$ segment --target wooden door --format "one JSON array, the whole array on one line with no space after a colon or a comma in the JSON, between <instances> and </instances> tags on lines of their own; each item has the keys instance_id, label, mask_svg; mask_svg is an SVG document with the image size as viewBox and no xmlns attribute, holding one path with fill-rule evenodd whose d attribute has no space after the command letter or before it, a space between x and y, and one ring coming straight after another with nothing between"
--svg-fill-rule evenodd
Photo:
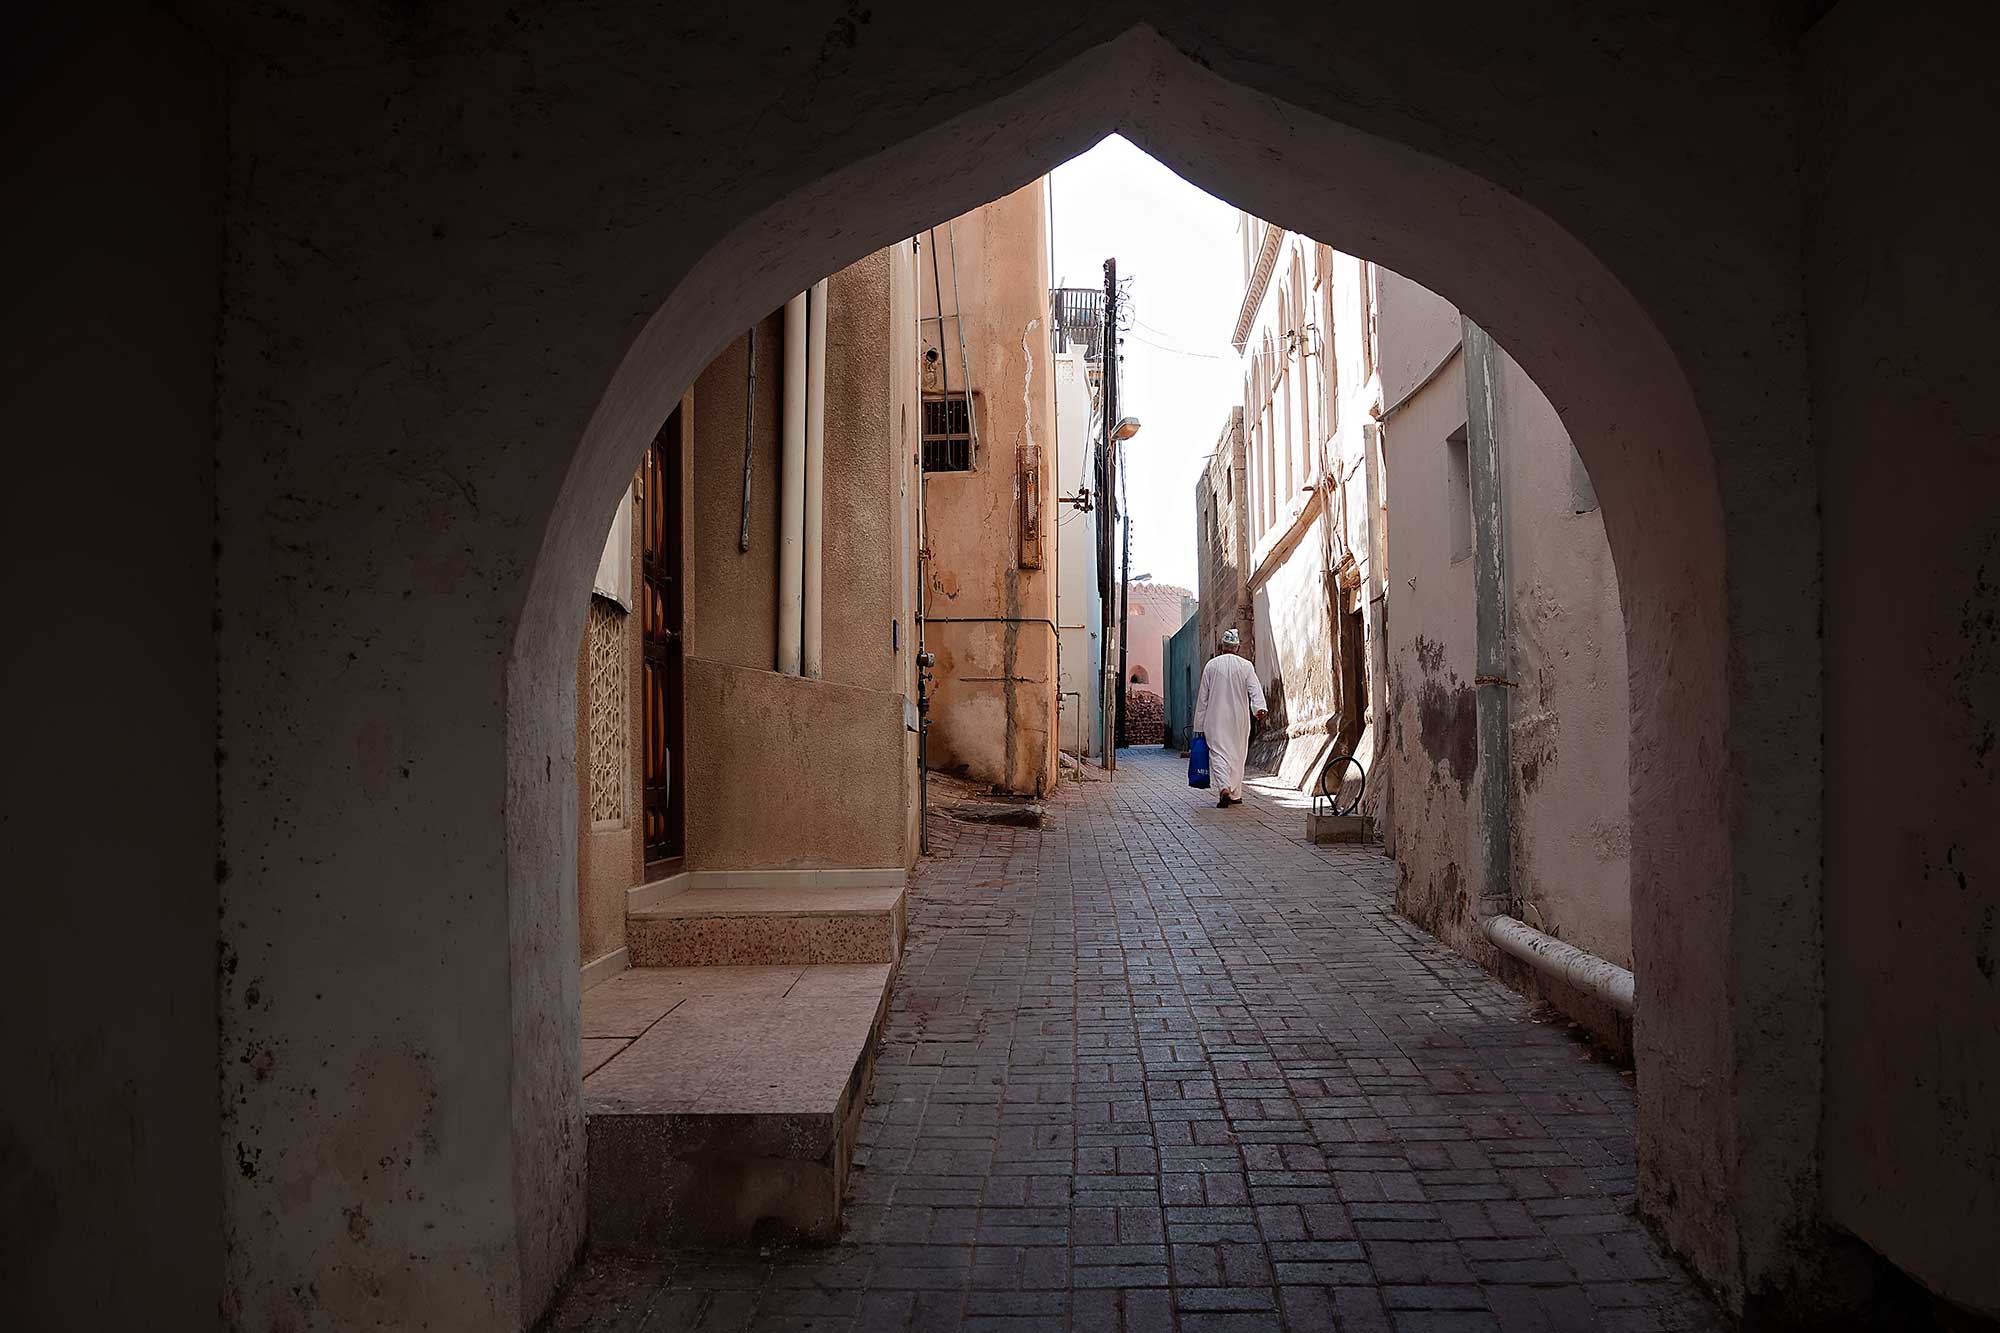
<instances>
[{"instance_id":1,"label":"wooden door","mask_svg":"<svg viewBox=\"0 0 2000 1333\"><path fill-rule=\"evenodd\" d=\"M642 656L643 844L648 880L676 871L684 852L685 806L685 729L684 594L682 498L683 410L677 407L647 450L642 472L641 603Z\"/></svg>"},{"instance_id":2,"label":"wooden door","mask_svg":"<svg viewBox=\"0 0 2000 1333\"><path fill-rule=\"evenodd\" d=\"M1367 702L1367 682L1364 622L1359 605L1343 611L1340 619L1341 651L1341 741L1343 750L1350 753L1358 743L1366 720Z\"/></svg>"}]
</instances>

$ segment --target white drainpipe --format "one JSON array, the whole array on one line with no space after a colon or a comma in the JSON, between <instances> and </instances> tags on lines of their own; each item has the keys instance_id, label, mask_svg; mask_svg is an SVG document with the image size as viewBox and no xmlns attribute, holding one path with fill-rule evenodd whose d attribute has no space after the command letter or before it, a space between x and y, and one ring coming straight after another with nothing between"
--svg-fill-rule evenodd
<instances>
[{"instance_id":1,"label":"white drainpipe","mask_svg":"<svg viewBox=\"0 0 2000 1333\"><path fill-rule=\"evenodd\" d=\"M805 468L807 406L806 401L808 322L806 293L802 293L786 302L784 313L780 485L779 588L776 631L778 672L797 676L802 670L802 626Z\"/></svg>"},{"instance_id":2,"label":"white drainpipe","mask_svg":"<svg viewBox=\"0 0 2000 1333\"><path fill-rule=\"evenodd\" d=\"M1487 939L1502 951L1572 989L1601 1000L1629 1020L1635 1011L1635 978L1632 972L1538 931L1512 916L1497 914L1483 918L1482 927Z\"/></svg>"},{"instance_id":3,"label":"white drainpipe","mask_svg":"<svg viewBox=\"0 0 2000 1333\"><path fill-rule=\"evenodd\" d=\"M806 677L820 678L823 666L823 489L825 450L825 419L828 281L822 278L811 288L808 320L805 446L803 468L803 567L802 594L803 630L802 672Z\"/></svg>"}]
</instances>

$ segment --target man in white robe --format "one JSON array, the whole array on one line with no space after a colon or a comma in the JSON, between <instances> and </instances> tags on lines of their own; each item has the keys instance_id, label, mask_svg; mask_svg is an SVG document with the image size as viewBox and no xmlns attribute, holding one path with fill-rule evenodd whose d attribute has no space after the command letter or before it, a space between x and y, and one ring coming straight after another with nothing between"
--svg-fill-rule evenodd
<instances>
[{"instance_id":1,"label":"man in white robe","mask_svg":"<svg viewBox=\"0 0 2000 1333\"><path fill-rule=\"evenodd\" d=\"M1191 729L1205 737L1210 757L1211 785L1218 793L1217 808L1242 803L1243 778L1252 721L1264 719L1268 710L1254 666L1241 655L1240 633L1230 628L1222 636L1220 652L1205 665L1200 684Z\"/></svg>"}]
</instances>

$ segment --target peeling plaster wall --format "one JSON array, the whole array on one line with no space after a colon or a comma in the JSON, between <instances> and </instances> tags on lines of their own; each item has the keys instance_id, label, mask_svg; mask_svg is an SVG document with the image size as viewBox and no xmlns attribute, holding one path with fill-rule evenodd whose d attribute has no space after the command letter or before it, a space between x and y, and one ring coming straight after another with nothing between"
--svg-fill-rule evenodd
<instances>
[{"instance_id":1,"label":"peeling plaster wall","mask_svg":"<svg viewBox=\"0 0 2000 1333\"><path fill-rule=\"evenodd\" d=\"M1378 275L1380 339L1385 395L1392 410L1385 424L1383 451L1389 492L1388 576L1389 760L1395 800L1398 909L1460 951L1486 960L1491 955L1477 929L1475 769L1479 758L1474 685L1473 563L1469 554L1454 558L1450 508L1466 500L1446 490L1444 441L1466 423L1463 365L1455 358L1421 389L1416 381L1447 358L1457 341L1458 321L1447 302L1386 270Z\"/></svg>"},{"instance_id":2,"label":"peeling plaster wall","mask_svg":"<svg viewBox=\"0 0 2000 1333\"><path fill-rule=\"evenodd\" d=\"M2000 857L1993 835L2000 794L2000 450L1993 393L1992 329L2000 288L1990 246L1967 244L1969 226L1990 236L2000 177L1990 138L1997 108L1991 56L2000 32L1990 6L1838 5L1808 41L1807 117L1820 142L1809 156L1810 278L1815 432L1825 459L1827 673L1825 1190L1833 1219L1937 1293L2000 1318L2000 998Z\"/></svg>"},{"instance_id":3,"label":"peeling plaster wall","mask_svg":"<svg viewBox=\"0 0 2000 1333\"><path fill-rule=\"evenodd\" d=\"M927 593L927 647L938 658L930 708L929 766L1022 794L1052 792L1056 782L1058 647L1055 625L1057 570L1055 398L1049 330L1047 229L1039 180L935 230L936 255L924 250L918 264L923 344L939 351L943 364L926 373L924 392L970 387L976 398L978 455L970 472L931 472L926 483L927 536L932 552ZM1039 455L1039 481L1029 502L1039 515L1041 539L1030 548L1022 536L1024 450ZM961 367L958 312L962 307L969 374ZM933 257L945 288L941 308L934 287ZM946 314L940 341L939 308Z\"/></svg>"},{"instance_id":4,"label":"peeling plaster wall","mask_svg":"<svg viewBox=\"0 0 2000 1333\"><path fill-rule=\"evenodd\" d=\"M213 390L226 172L221 63L197 34L159 12L123 15L33 7L10 15L0 90L5 293L0 369L7 476L0 484L0 601L10 612L0 643L0 697L8 702L0 810L11 958L0 974L0 1241L0 1322L21 1329L197 1328L213 1325L221 1298L221 1183L216 1038L218 984L240 1006L254 980L216 941L217 878L213 608Z\"/></svg>"},{"instance_id":5,"label":"peeling plaster wall","mask_svg":"<svg viewBox=\"0 0 2000 1333\"><path fill-rule=\"evenodd\" d=\"M1504 512L1511 692L1508 798L1513 893L1530 925L1625 967L1632 966L1627 659L1615 571L1594 495L1575 473L1576 455L1554 409L1520 367L1501 353L1495 394ZM1382 272L1379 322L1386 397L1395 405L1385 430L1390 494L1391 695L1401 909L1456 948L1577 1016L1617 1048L1629 1043L1614 1014L1540 981L1490 948L1479 929L1474 841L1477 822L1473 558L1455 556L1451 509L1469 503L1446 466L1446 439L1466 423L1464 369L1456 355L1458 314L1444 299L1393 273Z\"/></svg>"}]
</instances>

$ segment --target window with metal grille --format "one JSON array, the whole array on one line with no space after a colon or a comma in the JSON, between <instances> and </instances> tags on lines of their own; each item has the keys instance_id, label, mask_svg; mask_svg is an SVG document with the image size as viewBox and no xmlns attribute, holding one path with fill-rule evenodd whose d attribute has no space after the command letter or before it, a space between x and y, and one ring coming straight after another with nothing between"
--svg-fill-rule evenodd
<instances>
[{"instance_id":1,"label":"window with metal grille","mask_svg":"<svg viewBox=\"0 0 2000 1333\"><path fill-rule=\"evenodd\" d=\"M927 396L923 402L922 461L925 472L968 471L972 469L972 405L970 396L960 391L945 395Z\"/></svg>"}]
</instances>

